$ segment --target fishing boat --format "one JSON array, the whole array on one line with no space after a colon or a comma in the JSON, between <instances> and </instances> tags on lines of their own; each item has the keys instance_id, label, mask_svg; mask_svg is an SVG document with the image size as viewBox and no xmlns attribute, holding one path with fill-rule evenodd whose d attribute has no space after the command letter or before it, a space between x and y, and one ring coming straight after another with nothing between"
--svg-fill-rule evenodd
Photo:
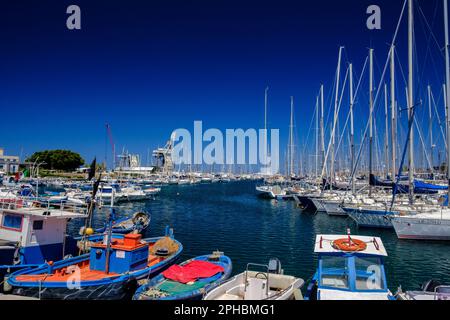
<instances>
[{"instance_id":1,"label":"fishing boat","mask_svg":"<svg viewBox=\"0 0 450 320\"><path fill-rule=\"evenodd\" d=\"M251 263L247 264L246 271L240 274L235 276L226 282L215 288L208 291L204 297L204 300L302 300L303 298L300 290L304 283L304 280L296 277L283 274L280 261L275 258L270 260L268 265L264 265ZM266 269L262 272L258 271L249 270L249 266Z\"/></svg>"},{"instance_id":2,"label":"fishing boat","mask_svg":"<svg viewBox=\"0 0 450 320\"><path fill-rule=\"evenodd\" d=\"M144 285L138 288L133 298L135 300L172 300L201 299L205 292L214 288L231 276L232 266L231 259L220 252L213 252L212 254L195 257L178 265L173 265Z\"/></svg>"},{"instance_id":3,"label":"fishing boat","mask_svg":"<svg viewBox=\"0 0 450 320\"><path fill-rule=\"evenodd\" d=\"M13 289L13 294L23 296L35 297L42 299L66 299L73 300L96 299L106 300L131 298L137 287L139 280L153 277L175 262L181 253L183 248L180 242L174 239L172 231L168 231L164 237L142 239L141 234L130 234L122 235L109 233L102 241L91 244L90 253L55 262L49 261L45 264L35 268L21 270L11 274L8 279L8 283Z\"/></svg>"},{"instance_id":4,"label":"fishing boat","mask_svg":"<svg viewBox=\"0 0 450 320\"><path fill-rule=\"evenodd\" d=\"M311 282L308 286L305 298L309 300L390 300L394 298L387 285L383 259L388 255L380 238L376 237L360 236L351 236L349 229L347 235L317 235L315 243L315 251L318 255L318 267Z\"/></svg>"},{"instance_id":5,"label":"fishing boat","mask_svg":"<svg viewBox=\"0 0 450 320\"><path fill-rule=\"evenodd\" d=\"M68 245L73 244L76 248L76 242L70 237L66 236L66 228L69 221L73 219L83 219L87 217L87 212L82 208L62 204L56 208L50 207L43 207L34 201L30 204L20 198L16 200L5 202L0 202L0 241L4 244L1 248L0 254L1 260L3 265L19 265L41 264L51 260L60 260L67 254L72 253Z\"/></svg>"},{"instance_id":6,"label":"fishing boat","mask_svg":"<svg viewBox=\"0 0 450 320\"><path fill-rule=\"evenodd\" d=\"M61 260L67 255L77 253L76 241L73 237L66 235L66 231L68 222L73 219L83 219L87 217L87 213L83 208L67 206L66 204L62 204L57 208L43 207L38 203L33 202L29 203L21 199L3 199L0 203L0 282L3 282L10 273L19 270L26 268L35 267L51 260ZM6 285L0 287L0 293L3 289L8 290Z\"/></svg>"},{"instance_id":7,"label":"fishing boat","mask_svg":"<svg viewBox=\"0 0 450 320\"><path fill-rule=\"evenodd\" d=\"M146 230L150 223L151 217L150 213L144 212L138 212L129 217L125 217L117 220L113 222L112 228L114 233L124 234L133 232L136 233L142 233ZM108 227L106 223L105 226L101 228L95 229L95 233L104 233ZM84 234L83 229L79 233Z\"/></svg>"}]
</instances>

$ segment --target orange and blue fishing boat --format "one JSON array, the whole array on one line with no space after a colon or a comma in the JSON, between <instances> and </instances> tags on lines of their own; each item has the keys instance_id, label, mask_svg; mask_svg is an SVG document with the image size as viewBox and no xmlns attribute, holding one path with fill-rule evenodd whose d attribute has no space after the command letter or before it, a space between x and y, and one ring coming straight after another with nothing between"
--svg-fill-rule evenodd
<instances>
[{"instance_id":1,"label":"orange and blue fishing boat","mask_svg":"<svg viewBox=\"0 0 450 320\"><path fill-rule=\"evenodd\" d=\"M232 260L221 252L217 251L211 254L196 257L186 261L178 265L173 265L147 283L138 288L133 298L135 300L188 300L201 299L204 294L209 290L214 289L230 277L232 269Z\"/></svg>"},{"instance_id":2,"label":"orange and blue fishing boat","mask_svg":"<svg viewBox=\"0 0 450 320\"><path fill-rule=\"evenodd\" d=\"M176 261L183 249L182 244L173 238L173 230L166 227L166 234L162 237L143 239L139 233L122 234L112 234L112 223L114 215L114 209L111 210L108 233L104 235L102 241L90 243L90 252L79 256L54 262L50 261L38 267L21 270L11 274L7 282L12 286L14 294L18 295L36 297L42 299L74 299L78 300L85 299L122 299L131 298L137 287L139 280L151 278L167 268Z\"/></svg>"}]
</instances>

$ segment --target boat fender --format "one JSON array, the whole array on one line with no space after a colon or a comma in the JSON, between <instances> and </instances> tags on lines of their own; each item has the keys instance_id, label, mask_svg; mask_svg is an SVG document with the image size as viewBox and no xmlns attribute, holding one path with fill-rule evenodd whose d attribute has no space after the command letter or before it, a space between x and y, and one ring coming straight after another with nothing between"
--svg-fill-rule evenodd
<instances>
[{"instance_id":1,"label":"boat fender","mask_svg":"<svg viewBox=\"0 0 450 320\"><path fill-rule=\"evenodd\" d=\"M17 265L21 263L21 257L22 253L21 252L21 246L19 242L16 247L16 249L14 253L13 260L13 265Z\"/></svg>"},{"instance_id":2,"label":"boat fender","mask_svg":"<svg viewBox=\"0 0 450 320\"><path fill-rule=\"evenodd\" d=\"M3 282L3 292L6 293L10 293L12 292L13 288L8 282L8 281L10 277L10 269L8 268L7 272L4 277Z\"/></svg>"}]
</instances>

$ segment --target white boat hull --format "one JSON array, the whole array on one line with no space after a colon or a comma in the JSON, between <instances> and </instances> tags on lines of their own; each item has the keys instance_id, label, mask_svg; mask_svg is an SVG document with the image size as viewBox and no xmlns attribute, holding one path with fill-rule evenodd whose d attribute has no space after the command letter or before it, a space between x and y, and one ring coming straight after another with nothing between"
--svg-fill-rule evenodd
<instances>
[{"instance_id":1,"label":"white boat hull","mask_svg":"<svg viewBox=\"0 0 450 320\"><path fill-rule=\"evenodd\" d=\"M444 219L423 219L407 217L392 217L392 223L399 239L406 239L429 240L443 240L450 241L450 220Z\"/></svg>"},{"instance_id":2,"label":"white boat hull","mask_svg":"<svg viewBox=\"0 0 450 320\"><path fill-rule=\"evenodd\" d=\"M210 291L205 295L204 300L290 300L294 299L303 300L300 289L305 284L303 280L292 276L276 274L269 274L269 290L267 290L267 283L262 279L258 279L257 276L262 274L260 272L248 271L248 278L245 277L245 272L235 276L218 287ZM256 286L252 286L252 281L256 282ZM246 279L248 284L247 289L245 283Z\"/></svg>"}]
</instances>

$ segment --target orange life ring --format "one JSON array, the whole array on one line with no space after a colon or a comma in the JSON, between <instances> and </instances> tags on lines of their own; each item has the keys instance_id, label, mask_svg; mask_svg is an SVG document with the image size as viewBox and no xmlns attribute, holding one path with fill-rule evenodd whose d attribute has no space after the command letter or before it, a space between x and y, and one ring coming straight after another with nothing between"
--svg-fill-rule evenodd
<instances>
[{"instance_id":1,"label":"orange life ring","mask_svg":"<svg viewBox=\"0 0 450 320\"><path fill-rule=\"evenodd\" d=\"M349 238L342 238L344 239L340 239L334 240L332 244L335 249L337 249L348 252L360 251L364 251L367 247L366 243L362 241L357 239L351 239L349 242Z\"/></svg>"}]
</instances>

